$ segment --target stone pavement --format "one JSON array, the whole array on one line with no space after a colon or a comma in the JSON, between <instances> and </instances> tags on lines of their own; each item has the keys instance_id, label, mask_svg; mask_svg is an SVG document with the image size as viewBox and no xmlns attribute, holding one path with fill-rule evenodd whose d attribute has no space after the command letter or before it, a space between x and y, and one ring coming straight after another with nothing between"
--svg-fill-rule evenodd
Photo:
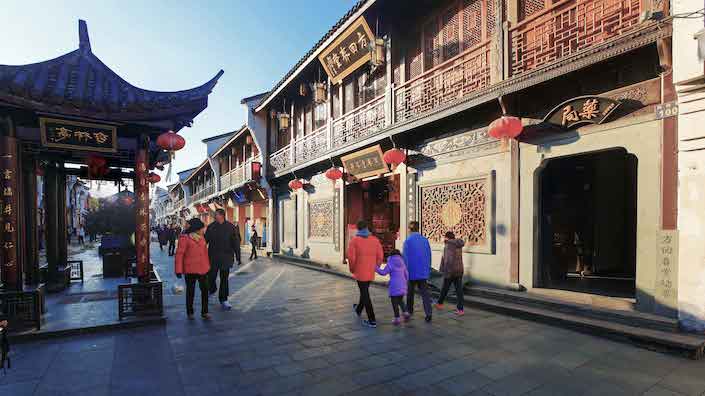
<instances>
[{"instance_id":1,"label":"stone pavement","mask_svg":"<svg viewBox=\"0 0 705 396\"><path fill-rule=\"evenodd\" d=\"M222 312L212 302L213 321L186 320L182 295L172 294L171 260L157 250L153 250L157 267L164 276L169 321L165 327L149 327L88 336L14 345L12 370L0 375L0 395L341 395L600 395L703 395L705 391L705 361L698 362L541 324L469 308L461 319L447 312L435 313L433 324L426 324L418 314L413 321L398 328L391 326L392 312L385 289L372 288L379 329L362 329L350 310L357 293L353 281L261 258L230 278L233 312Z\"/></svg>"}]
</instances>

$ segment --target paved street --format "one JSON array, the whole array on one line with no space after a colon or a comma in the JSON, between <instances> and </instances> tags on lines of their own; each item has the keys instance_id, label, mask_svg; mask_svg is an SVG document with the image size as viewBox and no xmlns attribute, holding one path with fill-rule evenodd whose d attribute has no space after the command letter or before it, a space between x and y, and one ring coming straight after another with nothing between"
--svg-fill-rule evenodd
<instances>
[{"instance_id":1,"label":"paved street","mask_svg":"<svg viewBox=\"0 0 705 396\"><path fill-rule=\"evenodd\" d=\"M187 321L183 307L184 296L172 294L171 262L157 247L152 252L167 284L168 325L13 346L13 368L0 376L0 395L337 395L341 394L364 395L607 395L630 394L663 395L702 395L705 391L705 362L696 362L537 323L472 309L460 319L447 312L436 314L430 326L418 314L413 321L397 329L391 325L392 311L384 288L372 289L380 328L362 329L350 310L357 289L350 280L261 259L231 277L233 312L222 312L212 303L213 321Z\"/></svg>"}]
</instances>

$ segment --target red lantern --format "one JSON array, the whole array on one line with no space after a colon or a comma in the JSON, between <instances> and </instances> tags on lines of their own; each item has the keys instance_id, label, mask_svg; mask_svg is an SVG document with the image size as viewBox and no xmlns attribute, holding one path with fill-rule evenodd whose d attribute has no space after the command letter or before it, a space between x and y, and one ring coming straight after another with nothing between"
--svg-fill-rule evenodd
<instances>
[{"instance_id":1,"label":"red lantern","mask_svg":"<svg viewBox=\"0 0 705 396\"><path fill-rule=\"evenodd\" d=\"M88 176L91 178L95 178L107 175L107 161L103 156L92 154L87 157L86 162L88 169Z\"/></svg>"},{"instance_id":2,"label":"red lantern","mask_svg":"<svg viewBox=\"0 0 705 396\"><path fill-rule=\"evenodd\" d=\"M159 135L156 142L158 146L164 150L171 152L181 150L185 145L185 139L181 136L172 131L168 131Z\"/></svg>"},{"instance_id":3,"label":"red lantern","mask_svg":"<svg viewBox=\"0 0 705 396\"><path fill-rule=\"evenodd\" d=\"M522 133L523 127L521 120L519 118L511 116L503 116L492 122L489 127L488 134L494 138L502 140L502 148L506 151L508 140L511 138L515 138Z\"/></svg>"},{"instance_id":4,"label":"red lantern","mask_svg":"<svg viewBox=\"0 0 705 396\"><path fill-rule=\"evenodd\" d=\"M155 184L161 181L161 177L158 174L154 173L149 173L149 174L147 179L150 183Z\"/></svg>"},{"instance_id":5,"label":"red lantern","mask_svg":"<svg viewBox=\"0 0 705 396\"><path fill-rule=\"evenodd\" d=\"M406 159L406 155L403 151L396 148L392 148L394 149L389 150L384 153L383 160L387 163L392 165L393 171L399 164L403 163Z\"/></svg>"},{"instance_id":6,"label":"red lantern","mask_svg":"<svg viewBox=\"0 0 705 396\"><path fill-rule=\"evenodd\" d=\"M293 191L295 191L302 188L303 187L303 183L302 181L298 179L293 179L295 180L290 181L288 185Z\"/></svg>"},{"instance_id":7,"label":"red lantern","mask_svg":"<svg viewBox=\"0 0 705 396\"><path fill-rule=\"evenodd\" d=\"M325 172L325 176L335 184L337 180L342 178L343 174L343 173L339 168L335 167L332 167Z\"/></svg>"},{"instance_id":8,"label":"red lantern","mask_svg":"<svg viewBox=\"0 0 705 396\"><path fill-rule=\"evenodd\" d=\"M169 168L167 172L167 181L171 179L171 173L174 156L175 151L181 150L185 145L185 139L181 136L172 131L168 131L158 136L156 143L161 148L169 152Z\"/></svg>"}]
</instances>

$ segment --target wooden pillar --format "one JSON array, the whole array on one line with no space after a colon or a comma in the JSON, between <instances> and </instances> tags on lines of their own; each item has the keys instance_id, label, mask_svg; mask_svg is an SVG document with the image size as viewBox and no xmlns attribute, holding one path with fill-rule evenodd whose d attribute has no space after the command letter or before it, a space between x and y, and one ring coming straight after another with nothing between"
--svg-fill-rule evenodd
<instances>
[{"instance_id":1,"label":"wooden pillar","mask_svg":"<svg viewBox=\"0 0 705 396\"><path fill-rule=\"evenodd\" d=\"M8 123L5 133L0 138L0 176L2 191L2 221L0 231L2 235L0 250L2 254L2 266L0 270L2 274L2 282L6 290L20 290L22 286L22 273L19 241L18 234L18 214L19 210L18 189L18 168L17 143L12 125Z\"/></svg>"},{"instance_id":2,"label":"wooden pillar","mask_svg":"<svg viewBox=\"0 0 705 396\"><path fill-rule=\"evenodd\" d=\"M150 277L151 269L149 246L149 188L147 180L148 168L148 154L149 138L143 135L139 139L137 147L136 159L134 188L136 197L136 219L135 242L136 248L137 270L138 277L141 282L148 282Z\"/></svg>"},{"instance_id":3,"label":"wooden pillar","mask_svg":"<svg viewBox=\"0 0 705 396\"><path fill-rule=\"evenodd\" d=\"M58 206L56 212L58 219L58 231L57 235L58 247L58 258L57 265L60 271L68 259L68 243L67 200L67 185L66 176L63 163L59 163L58 167L58 171L56 176L57 180L57 187L56 198Z\"/></svg>"},{"instance_id":4,"label":"wooden pillar","mask_svg":"<svg viewBox=\"0 0 705 396\"><path fill-rule=\"evenodd\" d=\"M43 201L44 205L46 244L46 254L48 275L47 283L52 283L52 281L58 277L59 243L59 236L61 233L65 234L66 230L60 232L58 218L58 174L56 164L52 162L45 167L45 184Z\"/></svg>"},{"instance_id":5,"label":"wooden pillar","mask_svg":"<svg viewBox=\"0 0 705 396\"><path fill-rule=\"evenodd\" d=\"M23 262L25 281L26 284L35 284L39 283L39 243L38 226L37 222L38 218L37 198L37 181L36 170L38 165L36 160L32 160L23 162L22 177L22 190L24 205L23 210L24 216L24 220L20 226L24 234L24 255Z\"/></svg>"}]
</instances>

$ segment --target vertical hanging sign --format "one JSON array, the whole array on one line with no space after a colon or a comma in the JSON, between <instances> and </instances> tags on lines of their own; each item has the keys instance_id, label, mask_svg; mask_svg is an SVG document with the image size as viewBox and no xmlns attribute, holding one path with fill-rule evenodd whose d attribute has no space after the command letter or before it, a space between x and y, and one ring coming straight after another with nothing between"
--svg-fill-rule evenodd
<instances>
[{"instance_id":1,"label":"vertical hanging sign","mask_svg":"<svg viewBox=\"0 0 705 396\"><path fill-rule=\"evenodd\" d=\"M150 266L149 243L149 184L147 180L148 171L147 160L147 152L146 148L142 147L138 149L136 157L135 182L136 206L136 224L135 239L138 277L142 280L148 281L151 270Z\"/></svg>"},{"instance_id":2,"label":"vertical hanging sign","mask_svg":"<svg viewBox=\"0 0 705 396\"><path fill-rule=\"evenodd\" d=\"M19 281L17 223L18 225L17 209L18 200L17 193L17 147L15 138L9 137L0 137L0 185L2 189L1 211L2 225L2 245L0 249L2 257L2 282L6 285L8 289L16 289L20 287Z\"/></svg>"}]
</instances>

